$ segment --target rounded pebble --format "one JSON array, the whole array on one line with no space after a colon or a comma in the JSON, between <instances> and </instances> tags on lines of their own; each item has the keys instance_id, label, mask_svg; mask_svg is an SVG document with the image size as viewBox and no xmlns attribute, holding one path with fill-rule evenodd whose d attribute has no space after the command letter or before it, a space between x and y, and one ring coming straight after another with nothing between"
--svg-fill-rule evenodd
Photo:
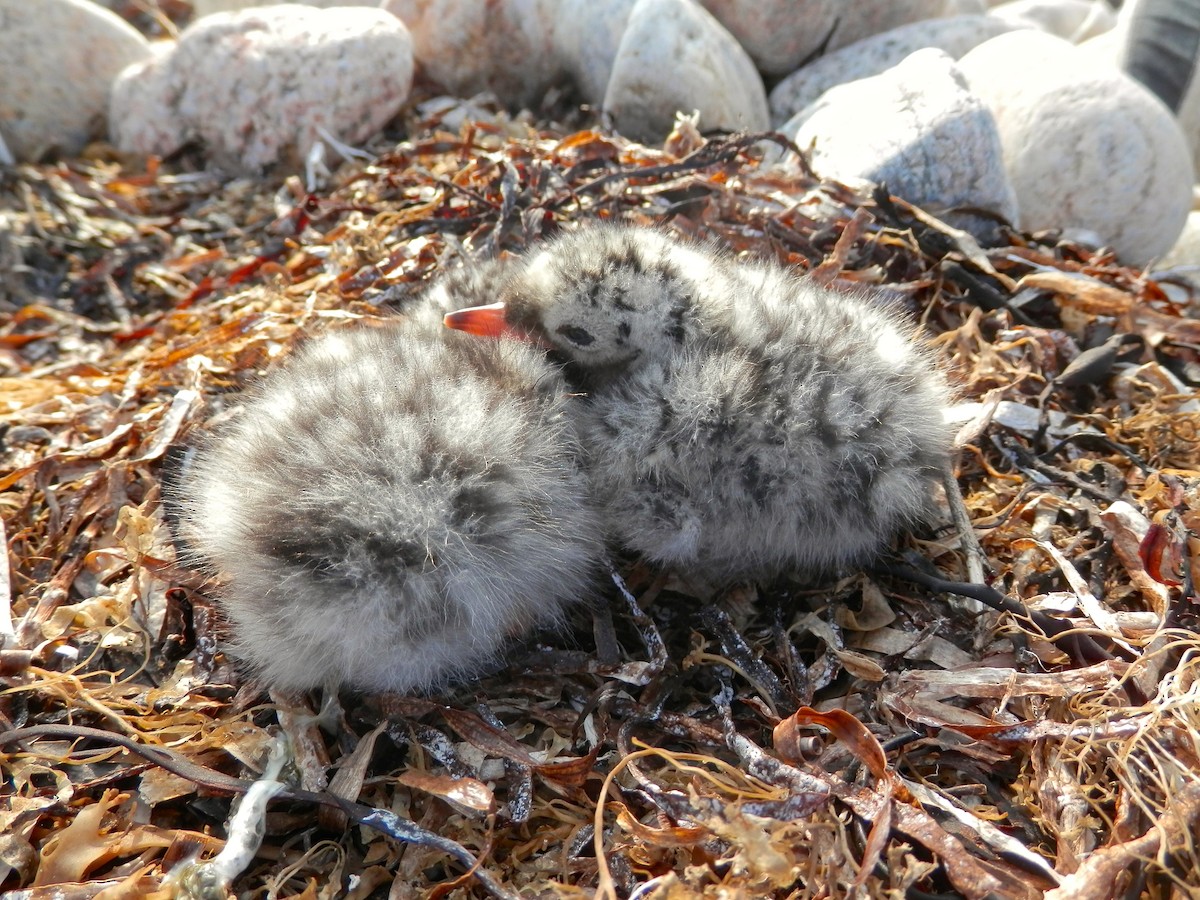
<instances>
[{"instance_id":1,"label":"rounded pebble","mask_svg":"<svg viewBox=\"0 0 1200 900\"><path fill-rule=\"evenodd\" d=\"M660 140L671 130L677 112L699 111L701 129L763 130L770 124L763 82L746 52L712 15L691 0L638 0L631 12L614 63L604 102L619 132L638 140Z\"/></svg>"},{"instance_id":2,"label":"rounded pebble","mask_svg":"<svg viewBox=\"0 0 1200 900\"><path fill-rule=\"evenodd\" d=\"M352 144L370 137L398 112L410 93L413 69L411 41L403 23L384 10L362 7L323 10L304 6L285 5L207 16L185 29L176 45L169 45L149 61L126 68L115 82L110 109L110 128L114 142L127 152L167 155L193 140L203 140L216 162L246 172L279 162L298 165L314 143L328 136Z\"/></svg>"},{"instance_id":3,"label":"rounded pebble","mask_svg":"<svg viewBox=\"0 0 1200 900\"><path fill-rule=\"evenodd\" d=\"M150 45L143 36L113 13L87 0L0 0L0 134L12 155L21 160L36 161L54 148L68 155L78 154L92 138L102 133L112 79L127 66L150 55Z\"/></svg>"},{"instance_id":4,"label":"rounded pebble","mask_svg":"<svg viewBox=\"0 0 1200 900\"><path fill-rule=\"evenodd\" d=\"M537 104L549 86L564 75L553 42L553 24L556 13L557 0L384 0L381 7L399 17L411 31L416 62L423 75L450 93L467 97L489 90L504 104L519 107Z\"/></svg>"},{"instance_id":5,"label":"rounded pebble","mask_svg":"<svg viewBox=\"0 0 1200 900\"><path fill-rule=\"evenodd\" d=\"M1017 26L1031 26L1068 40L1076 44L1109 31L1117 24L1116 14L1105 0L1010 0L994 7L989 14Z\"/></svg>"},{"instance_id":6,"label":"rounded pebble","mask_svg":"<svg viewBox=\"0 0 1200 900\"><path fill-rule=\"evenodd\" d=\"M1020 227L1032 231L1044 229L1090 229L1112 246L1127 265L1143 265L1168 250L1179 235L1191 204L1192 169L1190 148L1170 111L1146 89L1116 69L1099 63L1067 41L1031 29L998 36L967 53L958 63L972 90L984 100L994 114L1004 149L1006 167L1017 196Z\"/></svg>"},{"instance_id":7,"label":"rounded pebble","mask_svg":"<svg viewBox=\"0 0 1200 900\"><path fill-rule=\"evenodd\" d=\"M560 0L553 35L557 56L562 66L573 79L584 101L598 107L603 103L616 55L630 14L637 0L607 0L601 3L594 0Z\"/></svg>"},{"instance_id":8,"label":"rounded pebble","mask_svg":"<svg viewBox=\"0 0 1200 900\"><path fill-rule=\"evenodd\" d=\"M699 0L744 47L764 75L775 76L788 74L804 61L821 51L825 37L837 29L844 4L841 0L799 0Z\"/></svg>"},{"instance_id":9,"label":"rounded pebble","mask_svg":"<svg viewBox=\"0 0 1200 900\"><path fill-rule=\"evenodd\" d=\"M802 148L811 148L810 164L818 174L840 180L861 178L886 185L891 192L983 237L993 231L993 222L963 213L946 213L956 207L972 207L996 213L1009 222L1017 219L1016 199L1004 169L1003 150L994 119L982 101L970 91L951 57L935 48L918 51L884 73L834 87L781 129Z\"/></svg>"},{"instance_id":10,"label":"rounded pebble","mask_svg":"<svg viewBox=\"0 0 1200 900\"><path fill-rule=\"evenodd\" d=\"M861 40L817 59L780 81L770 93L769 99L772 121L777 124L790 119L835 85L879 74L921 49L936 48L956 59L986 40L1012 30L1018 26L988 16L968 15L910 23Z\"/></svg>"}]
</instances>

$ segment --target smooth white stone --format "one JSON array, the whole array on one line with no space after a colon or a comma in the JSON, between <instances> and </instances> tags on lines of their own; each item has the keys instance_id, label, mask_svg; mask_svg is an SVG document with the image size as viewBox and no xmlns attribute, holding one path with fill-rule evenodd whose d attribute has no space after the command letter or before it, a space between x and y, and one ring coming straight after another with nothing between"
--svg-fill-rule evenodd
<instances>
[{"instance_id":1,"label":"smooth white stone","mask_svg":"<svg viewBox=\"0 0 1200 900\"><path fill-rule=\"evenodd\" d=\"M895 194L981 236L994 232L994 222L966 213L945 212L956 207L973 207L997 213L1009 222L1016 219L1016 198L1005 173L1002 147L993 117L981 100L971 93L951 57L937 49L923 49L882 74L836 86L781 129L803 149L811 148L810 165L822 176L844 181L859 178L885 184Z\"/></svg>"},{"instance_id":2,"label":"smooth white stone","mask_svg":"<svg viewBox=\"0 0 1200 900\"><path fill-rule=\"evenodd\" d=\"M933 48L941 50L956 59L984 41L1018 27L1010 23L983 15L968 15L914 22L864 39L814 60L779 82L768 97L772 120L776 125L791 118L835 85L880 74L920 49Z\"/></svg>"},{"instance_id":3,"label":"smooth white stone","mask_svg":"<svg viewBox=\"0 0 1200 900\"><path fill-rule=\"evenodd\" d=\"M958 63L971 88L987 103L996 119L1004 150L1005 164L1017 196L1020 226L1025 230L1080 229L1093 231L1113 247L1126 265L1143 265L1167 251L1178 237L1190 207L1193 178L1190 147L1170 111L1142 85L1066 41L1035 30L1023 30L996 37L966 54Z\"/></svg>"},{"instance_id":4,"label":"smooth white stone","mask_svg":"<svg viewBox=\"0 0 1200 900\"><path fill-rule=\"evenodd\" d=\"M535 106L550 86L565 75L554 42L553 27L557 14L557 0L384 0L381 7L399 17L411 31L417 65L426 77L455 96L468 97L488 90L504 103L516 107Z\"/></svg>"},{"instance_id":5,"label":"smooth white stone","mask_svg":"<svg viewBox=\"0 0 1200 900\"><path fill-rule=\"evenodd\" d=\"M556 52L561 65L571 75L584 101L598 107L603 103L615 59L628 19L637 0L560 0L553 35Z\"/></svg>"},{"instance_id":6,"label":"smooth white stone","mask_svg":"<svg viewBox=\"0 0 1200 900\"><path fill-rule=\"evenodd\" d=\"M700 111L700 129L763 130L769 125L766 96L762 80L745 50L713 16L692 0L638 0L631 12L614 63L603 106L622 134L643 141L660 140L670 132L677 112Z\"/></svg>"},{"instance_id":7,"label":"smooth white stone","mask_svg":"<svg viewBox=\"0 0 1200 900\"><path fill-rule=\"evenodd\" d=\"M805 60L820 52L825 37L834 31L846 5L845 0L699 0L741 44L764 75L777 76L792 72Z\"/></svg>"},{"instance_id":8,"label":"smooth white stone","mask_svg":"<svg viewBox=\"0 0 1200 900\"><path fill-rule=\"evenodd\" d=\"M112 79L127 66L150 55L150 47L145 38L118 16L87 0L0 0L0 134L15 159L35 161L53 148L71 156L81 151L91 138L102 134Z\"/></svg>"},{"instance_id":9,"label":"smooth white stone","mask_svg":"<svg viewBox=\"0 0 1200 900\"><path fill-rule=\"evenodd\" d=\"M208 16L186 28L178 41L150 61L127 68L115 81L110 108L110 129L117 147L130 152L166 155L192 140L202 140L216 161L226 167L248 172L280 161L297 166L326 131L333 139L352 144L369 138L400 110L410 93L413 69L411 40L402 22L379 8L353 7L325 10L305 6L281 5Z\"/></svg>"},{"instance_id":10,"label":"smooth white stone","mask_svg":"<svg viewBox=\"0 0 1200 900\"><path fill-rule=\"evenodd\" d=\"M1117 20L1116 14L1106 0L1009 0L993 7L990 14L1018 26L1026 25L1035 27L1077 44L1106 32L1115 27Z\"/></svg>"}]
</instances>

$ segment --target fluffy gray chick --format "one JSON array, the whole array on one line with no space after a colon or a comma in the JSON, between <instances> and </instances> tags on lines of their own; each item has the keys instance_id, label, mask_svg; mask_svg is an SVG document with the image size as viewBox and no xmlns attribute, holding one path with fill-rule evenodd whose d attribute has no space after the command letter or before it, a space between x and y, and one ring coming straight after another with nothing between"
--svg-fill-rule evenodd
<instances>
[{"instance_id":1,"label":"fluffy gray chick","mask_svg":"<svg viewBox=\"0 0 1200 900\"><path fill-rule=\"evenodd\" d=\"M565 415L564 380L539 350L517 341L483 342L443 330L440 316L450 304L489 299L503 275L495 263L456 274L432 289L407 321L339 330L310 340L245 395L240 414L201 442L175 493L187 546L220 583L218 599L232 626L232 652L264 683L294 690L336 684L363 690L422 690L478 673L492 665L510 638L558 621L568 605L588 595L603 547L599 520L578 465L578 443Z\"/></svg>"},{"instance_id":2,"label":"fluffy gray chick","mask_svg":"<svg viewBox=\"0 0 1200 900\"><path fill-rule=\"evenodd\" d=\"M531 338L565 360L570 380L588 396L573 407L595 495L603 505L607 530L616 542L713 585L795 571L823 572L863 564L877 555L900 529L930 516L935 483L946 465L952 438L942 416L949 394L942 376L900 314L866 298L837 294L805 281L777 265L744 262L648 228L595 224L558 238L532 253L504 289L500 305L449 315L447 325L479 334L506 332Z\"/></svg>"}]
</instances>

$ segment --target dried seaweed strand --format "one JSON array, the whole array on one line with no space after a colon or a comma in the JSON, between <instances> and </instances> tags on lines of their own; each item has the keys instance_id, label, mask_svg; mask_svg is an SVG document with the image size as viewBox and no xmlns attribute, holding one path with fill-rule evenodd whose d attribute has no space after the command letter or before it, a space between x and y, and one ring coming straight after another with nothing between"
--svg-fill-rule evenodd
<instances>
[{"instance_id":1,"label":"dried seaweed strand","mask_svg":"<svg viewBox=\"0 0 1200 900\"><path fill-rule=\"evenodd\" d=\"M274 794L275 798L336 808L357 824L373 828L399 841L430 847L446 854L471 871L493 896L502 900L517 900L517 896L503 888L466 848L454 841L431 832L389 811L365 806L330 794L285 787ZM45 737L73 739L90 739L117 745L175 774L209 790L221 793L244 795L257 782L226 775L193 763L167 748L151 747L110 732L81 726L37 725L0 732L0 746L23 743Z\"/></svg>"}]
</instances>

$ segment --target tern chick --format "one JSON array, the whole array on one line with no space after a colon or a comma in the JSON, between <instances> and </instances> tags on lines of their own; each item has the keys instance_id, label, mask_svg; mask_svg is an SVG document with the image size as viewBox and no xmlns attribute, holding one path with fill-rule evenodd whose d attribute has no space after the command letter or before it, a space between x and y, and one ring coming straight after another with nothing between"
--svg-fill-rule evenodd
<instances>
[{"instance_id":1,"label":"tern chick","mask_svg":"<svg viewBox=\"0 0 1200 900\"><path fill-rule=\"evenodd\" d=\"M589 476L612 541L714 585L794 571L825 572L868 563L901 529L931 516L935 483L947 464L952 437L942 419L949 389L902 314L866 297L833 293L771 263L741 262L708 247L693 245L651 228L599 224L558 237L530 255L502 288L498 303L447 315L446 325L480 335L521 335L563 361L573 387L588 394L571 407L586 453Z\"/></svg>"},{"instance_id":2,"label":"tern chick","mask_svg":"<svg viewBox=\"0 0 1200 900\"><path fill-rule=\"evenodd\" d=\"M409 319L337 331L312 339L245 394L240 414L200 442L173 498L192 557L219 579L219 601L232 627L231 650L263 683L288 689L341 685L362 690L419 691L479 673L491 666L510 639L559 620L569 605L588 595L603 549L601 526L578 463L579 445L567 417L562 375L539 350L517 341L482 342L443 330L440 315L450 306L485 299L504 280L500 263L488 263L476 270L460 272L433 288Z\"/></svg>"}]
</instances>

